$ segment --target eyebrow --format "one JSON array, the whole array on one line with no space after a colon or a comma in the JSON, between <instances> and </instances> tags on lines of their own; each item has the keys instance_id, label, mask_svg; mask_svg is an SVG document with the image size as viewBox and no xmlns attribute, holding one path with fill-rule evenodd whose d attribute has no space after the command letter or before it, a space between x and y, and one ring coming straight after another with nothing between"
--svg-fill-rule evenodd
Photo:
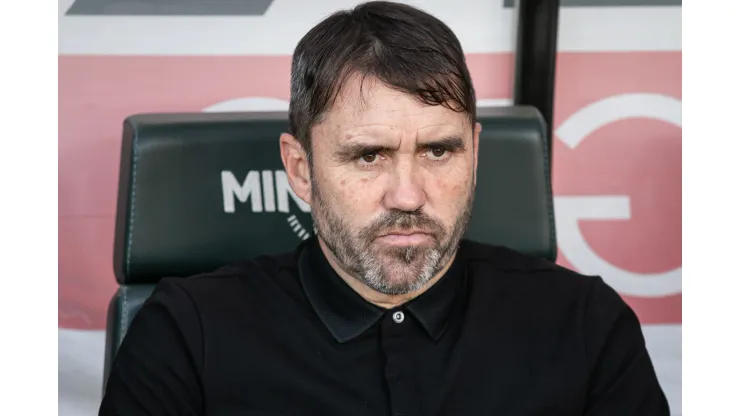
<instances>
[{"instance_id":1,"label":"eyebrow","mask_svg":"<svg viewBox=\"0 0 740 416\"><path fill-rule=\"evenodd\" d=\"M340 147L335 153L337 159L343 162L351 161L368 154L385 152L390 153L396 151L398 148L385 145L379 145L353 142L340 145ZM457 135L451 135L443 138L417 144L417 150L425 150L439 148L452 152L457 152L464 151L466 148L463 138Z\"/></svg>"},{"instance_id":2,"label":"eyebrow","mask_svg":"<svg viewBox=\"0 0 740 416\"><path fill-rule=\"evenodd\" d=\"M437 140L433 140L428 142L418 143L417 149L441 148L445 150L454 152L458 151L462 151L466 150L466 147L464 141L461 136L457 135L452 135Z\"/></svg>"}]
</instances>

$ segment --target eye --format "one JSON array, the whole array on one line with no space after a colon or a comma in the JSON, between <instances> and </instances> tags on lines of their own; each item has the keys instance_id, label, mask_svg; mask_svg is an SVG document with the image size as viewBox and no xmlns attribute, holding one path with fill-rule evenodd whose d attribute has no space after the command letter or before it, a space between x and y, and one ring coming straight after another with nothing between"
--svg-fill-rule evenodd
<instances>
[{"instance_id":1,"label":"eye","mask_svg":"<svg viewBox=\"0 0 740 416\"><path fill-rule=\"evenodd\" d=\"M372 164L373 163L377 160L378 156L378 154L376 153L366 153L368 154L364 154L361 158L364 163Z\"/></svg>"},{"instance_id":2,"label":"eye","mask_svg":"<svg viewBox=\"0 0 740 416\"><path fill-rule=\"evenodd\" d=\"M377 166L381 164L383 160L383 155L379 152L369 152L363 154L360 157L358 162L361 166L366 167L372 167Z\"/></svg>"},{"instance_id":3,"label":"eye","mask_svg":"<svg viewBox=\"0 0 740 416\"><path fill-rule=\"evenodd\" d=\"M447 149L440 147L436 147L429 149L426 156L432 160L437 161L441 160L446 156L448 152Z\"/></svg>"},{"instance_id":4,"label":"eye","mask_svg":"<svg viewBox=\"0 0 740 416\"><path fill-rule=\"evenodd\" d=\"M445 155L446 151L445 149L441 148L433 148L432 151L432 155L435 157L440 158Z\"/></svg>"}]
</instances>

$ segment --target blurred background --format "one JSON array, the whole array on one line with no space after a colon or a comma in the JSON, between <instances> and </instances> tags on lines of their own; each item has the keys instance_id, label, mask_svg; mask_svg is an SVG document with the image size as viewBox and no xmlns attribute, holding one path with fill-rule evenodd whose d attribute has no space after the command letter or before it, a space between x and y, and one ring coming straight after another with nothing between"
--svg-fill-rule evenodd
<instances>
[{"instance_id":1,"label":"blurred background","mask_svg":"<svg viewBox=\"0 0 740 416\"><path fill-rule=\"evenodd\" d=\"M361 2L342 0L59 0L59 415L96 415L102 387L105 316L109 300L117 288L112 267L113 240L122 122L127 115L145 112L237 111L288 110L290 55L299 38L326 15ZM660 380L675 415L681 415L681 346L682 300L681 145L682 56L680 0L560 0L553 115L553 181L560 264L587 274L601 274L637 312ZM517 45L517 2L513 0L407 0L440 18L456 32L465 50L481 106L506 105L512 103Z\"/></svg>"}]
</instances>

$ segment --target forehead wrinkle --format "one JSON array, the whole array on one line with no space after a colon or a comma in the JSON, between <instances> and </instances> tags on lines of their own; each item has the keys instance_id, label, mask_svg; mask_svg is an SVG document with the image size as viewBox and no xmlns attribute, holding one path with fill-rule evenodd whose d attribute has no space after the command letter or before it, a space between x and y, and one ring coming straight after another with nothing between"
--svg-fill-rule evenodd
<instances>
[{"instance_id":1,"label":"forehead wrinkle","mask_svg":"<svg viewBox=\"0 0 740 416\"><path fill-rule=\"evenodd\" d=\"M459 127L455 125L450 123L437 123L439 124L435 124L424 126L419 128L419 130L424 130L433 128L446 127L451 127L455 128Z\"/></svg>"},{"instance_id":2,"label":"forehead wrinkle","mask_svg":"<svg viewBox=\"0 0 740 416\"><path fill-rule=\"evenodd\" d=\"M379 138L390 137L395 139L399 135L398 128L392 126L379 124L370 124L366 125L355 126L345 130L341 141L351 140L356 137L375 137Z\"/></svg>"}]
</instances>

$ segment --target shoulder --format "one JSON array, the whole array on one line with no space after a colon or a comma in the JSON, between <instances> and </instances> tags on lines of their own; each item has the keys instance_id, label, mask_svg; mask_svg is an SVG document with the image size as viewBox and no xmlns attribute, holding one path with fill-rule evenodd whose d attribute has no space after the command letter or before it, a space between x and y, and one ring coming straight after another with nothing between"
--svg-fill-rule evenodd
<instances>
[{"instance_id":1,"label":"shoulder","mask_svg":"<svg viewBox=\"0 0 740 416\"><path fill-rule=\"evenodd\" d=\"M233 263L208 272L186 277L170 277L162 279L157 285L152 295L152 300L159 302L165 301L172 306L179 305L186 305L201 313L216 306L227 306L231 304L252 305L268 296L276 296L288 287L296 285L297 268L295 258L297 252L290 252L271 255L260 256L254 259Z\"/></svg>"},{"instance_id":2,"label":"shoulder","mask_svg":"<svg viewBox=\"0 0 740 416\"><path fill-rule=\"evenodd\" d=\"M505 247L486 244L464 239L460 247L461 252L467 264L489 273L498 275L500 277L509 275L514 276L519 280L537 279L545 279L554 283L563 284L586 284L591 283L594 276L585 275L559 265L545 259L525 254Z\"/></svg>"},{"instance_id":3,"label":"shoulder","mask_svg":"<svg viewBox=\"0 0 740 416\"><path fill-rule=\"evenodd\" d=\"M578 313L580 319L589 319L610 320L617 314L631 311L618 293L606 283L601 276L585 274L569 269L544 259L524 254L508 248L464 240L461 249L475 285L479 288L486 290L490 295L499 300L503 297L521 302L523 306L535 308L543 311L565 309Z\"/></svg>"}]
</instances>

